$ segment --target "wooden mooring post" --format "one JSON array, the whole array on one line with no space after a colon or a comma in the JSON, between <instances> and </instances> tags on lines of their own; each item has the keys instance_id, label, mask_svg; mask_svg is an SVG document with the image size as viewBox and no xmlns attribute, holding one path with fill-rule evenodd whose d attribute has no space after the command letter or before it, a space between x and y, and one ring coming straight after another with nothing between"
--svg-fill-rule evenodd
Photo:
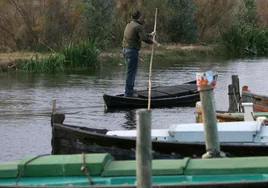
<instances>
[{"instance_id":1,"label":"wooden mooring post","mask_svg":"<svg viewBox=\"0 0 268 188\"><path fill-rule=\"evenodd\" d=\"M52 106L51 121L51 125L53 128L53 123L58 123L62 124L65 119L65 115L64 114L60 114L56 113L56 100L53 100L52 102Z\"/></svg>"},{"instance_id":2,"label":"wooden mooring post","mask_svg":"<svg viewBox=\"0 0 268 188\"><path fill-rule=\"evenodd\" d=\"M232 75L232 84L228 85L228 91L229 101L229 105L228 112L244 112L243 108L241 104L240 87L238 75Z\"/></svg>"},{"instance_id":3,"label":"wooden mooring post","mask_svg":"<svg viewBox=\"0 0 268 188\"><path fill-rule=\"evenodd\" d=\"M56 100L53 100L52 103L52 114L55 114L56 112Z\"/></svg>"},{"instance_id":4,"label":"wooden mooring post","mask_svg":"<svg viewBox=\"0 0 268 188\"><path fill-rule=\"evenodd\" d=\"M53 127L53 124L55 121L56 107L56 100L52 100L52 107L51 120L51 127Z\"/></svg>"},{"instance_id":5,"label":"wooden mooring post","mask_svg":"<svg viewBox=\"0 0 268 188\"><path fill-rule=\"evenodd\" d=\"M151 130L151 110L142 109L141 110L137 110L137 129L136 150L136 171L137 187L140 188L151 188L152 186L152 155L152 151Z\"/></svg>"},{"instance_id":6,"label":"wooden mooring post","mask_svg":"<svg viewBox=\"0 0 268 188\"><path fill-rule=\"evenodd\" d=\"M213 91L215 84L215 80L213 80L213 75L211 71L209 71L205 73L197 73L197 85L198 89L200 92L200 97L202 105L201 104L202 110L202 115L204 127L204 132L206 144L206 153L201 157L206 158L220 157L221 155L220 146L218 136L217 123L215 106L214 99L214 95Z\"/></svg>"}]
</instances>

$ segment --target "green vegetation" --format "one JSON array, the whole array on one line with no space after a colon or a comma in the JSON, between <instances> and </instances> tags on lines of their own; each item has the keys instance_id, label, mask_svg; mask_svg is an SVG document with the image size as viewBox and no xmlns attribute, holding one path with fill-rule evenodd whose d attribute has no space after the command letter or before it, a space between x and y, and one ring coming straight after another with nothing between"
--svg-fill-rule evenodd
<instances>
[{"instance_id":1,"label":"green vegetation","mask_svg":"<svg viewBox=\"0 0 268 188\"><path fill-rule=\"evenodd\" d=\"M223 32L221 36L222 38L222 45L225 49L227 53L237 56L264 56L268 54L268 41L267 43L268 35L268 28L260 24L259 21L258 15L256 11L256 5L254 0L245 0L245 7L236 15L237 21L235 25L228 30Z\"/></svg>"},{"instance_id":2,"label":"green vegetation","mask_svg":"<svg viewBox=\"0 0 268 188\"><path fill-rule=\"evenodd\" d=\"M59 53L54 54L50 54L47 58L39 58L37 55L30 59L20 59L16 60L16 65L17 69L26 71L31 72L42 72L47 73L64 72L77 71L84 70L95 69L99 67L99 61L98 57L100 52L95 48L97 42L86 39L77 44L71 43L65 46L63 46Z\"/></svg>"},{"instance_id":3,"label":"green vegetation","mask_svg":"<svg viewBox=\"0 0 268 188\"><path fill-rule=\"evenodd\" d=\"M40 72L49 73L54 73L58 71L64 71L65 69L64 62L64 57L59 55L55 55L51 54L48 58L44 59L40 58L37 56L34 57L30 59L18 59L15 61L17 69L20 70L22 70L34 73Z\"/></svg>"},{"instance_id":4,"label":"green vegetation","mask_svg":"<svg viewBox=\"0 0 268 188\"><path fill-rule=\"evenodd\" d=\"M67 45L62 47L59 54L62 54L64 57L64 66L68 69L85 69L98 68L99 66L98 55L99 57L99 51L96 47L97 45L97 41L87 39L83 39L85 40L81 41L77 44L71 42Z\"/></svg>"},{"instance_id":5,"label":"green vegetation","mask_svg":"<svg viewBox=\"0 0 268 188\"><path fill-rule=\"evenodd\" d=\"M213 55L219 52L236 56L266 56L268 49L268 43L266 42L268 38L268 1L264 0L242 0L238 1L228 0L153 0L149 1L141 0L77 0L59 1L45 0L41 1L31 0L0 0L0 52L13 51L45 52L51 54L44 58L37 56L30 59L22 59L16 61L16 68L32 72L50 72L80 70L94 70L100 67L99 58L99 53L121 48L121 45L125 24L130 21L130 12L135 8L140 9L145 19L145 30L149 32L153 31L155 9L158 8L157 29L157 35L156 39L160 44L175 45L202 45L217 46L222 50L214 51ZM174 50L174 57L178 56L187 58L183 52L179 52ZM202 59L202 53L196 52L193 56L200 56ZM4 70L9 70L8 67L3 67ZM165 56L161 51L161 55Z\"/></svg>"},{"instance_id":6,"label":"green vegetation","mask_svg":"<svg viewBox=\"0 0 268 188\"><path fill-rule=\"evenodd\" d=\"M235 26L228 31L223 34L222 37L223 45L227 53L228 53L235 56L264 56L268 54L268 41L267 43L268 35L268 30L265 28L250 26Z\"/></svg>"},{"instance_id":7,"label":"green vegetation","mask_svg":"<svg viewBox=\"0 0 268 188\"><path fill-rule=\"evenodd\" d=\"M115 38L113 30L114 29L113 24L114 24L113 17L116 6L116 4L114 0L83 0L84 6L84 10L82 14L83 20L83 24L85 25L86 31L86 35L93 39L99 38L103 39L102 40L99 44L101 49L105 49L109 48L114 47L113 42L115 42L113 39Z\"/></svg>"},{"instance_id":8,"label":"green vegetation","mask_svg":"<svg viewBox=\"0 0 268 188\"><path fill-rule=\"evenodd\" d=\"M168 31L168 35L170 36L172 41L176 43L180 42L188 44L195 43L196 41L197 29L196 22L193 18L196 10L196 4L191 0L181 0L179 1L167 1L167 8L166 8L170 14L167 18L167 26L166 30Z\"/></svg>"}]
</instances>

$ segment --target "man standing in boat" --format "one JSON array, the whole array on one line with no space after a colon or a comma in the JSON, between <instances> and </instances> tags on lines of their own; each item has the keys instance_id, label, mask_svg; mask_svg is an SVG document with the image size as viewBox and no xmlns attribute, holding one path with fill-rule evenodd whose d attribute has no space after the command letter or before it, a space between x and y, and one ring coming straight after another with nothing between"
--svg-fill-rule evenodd
<instances>
[{"instance_id":1,"label":"man standing in boat","mask_svg":"<svg viewBox=\"0 0 268 188\"><path fill-rule=\"evenodd\" d=\"M123 54L126 60L127 67L126 68L126 75L125 92L125 96L128 97L137 96L137 94L133 93L138 66L139 55L139 51L141 47L141 43L142 41L148 44L158 44L157 42L152 40L152 36L156 34L157 33L153 32L148 35L146 35L143 27L144 21L143 17L141 15L140 11L136 10L134 11L133 11L131 15L132 21L125 26L123 41Z\"/></svg>"}]
</instances>

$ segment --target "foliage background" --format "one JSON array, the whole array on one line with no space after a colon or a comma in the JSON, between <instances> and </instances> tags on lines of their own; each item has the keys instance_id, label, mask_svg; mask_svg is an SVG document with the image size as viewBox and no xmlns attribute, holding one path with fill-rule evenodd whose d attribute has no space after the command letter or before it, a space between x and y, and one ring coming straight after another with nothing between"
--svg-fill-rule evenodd
<instances>
[{"instance_id":1,"label":"foliage background","mask_svg":"<svg viewBox=\"0 0 268 188\"><path fill-rule=\"evenodd\" d=\"M122 46L121 45L124 27L130 20L130 13L132 9L137 8L141 10L146 20L145 26L145 30L149 32L153 30L155 8L158 8L157 40L161 43L182 44L202 44L213 43L222 44L222 46L232 52L236 50L236 46L239 46L240 53L244 53L244 48L249 48L251 44L242 44L242 41L232 39L232 35L236 35L241 38L247 37L246 41L249 43L267 40L268 6L268 1L264 0L154 0L61 0L57 1L53 0L0 0L0 51L5 49L18 50L41 51L53 51L57 52L64 46L71 42L76 43L87 38L90 40L99 41L97 48L104 50ZM260 43L254 47L258 50L266 48L265 43ZM247 33L240 31L246 29ZM265 52L256 54L264 54Z\"/></svg>"}]
</instances>

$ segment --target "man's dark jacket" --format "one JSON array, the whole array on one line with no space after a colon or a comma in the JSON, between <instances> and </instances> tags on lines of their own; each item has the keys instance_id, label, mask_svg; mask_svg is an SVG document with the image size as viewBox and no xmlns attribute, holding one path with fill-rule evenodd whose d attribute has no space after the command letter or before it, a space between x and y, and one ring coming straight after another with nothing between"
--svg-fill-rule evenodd
<instances>
[{"instance_id":1,"label":"man's dark jacket","mask_svg":"<svg viewBox=\"0 0 268 188\"><path fill-rule=\"evenodd\" d=\"M127 24L127 25L124 32L123 42L122 46L124 47L122 48L134 48L138 50L140 50L142 41L149 44L153 44L152 38L148 35L145 34L143 26L138 21L134 20Z\"/></svg>"}]
</instances>

